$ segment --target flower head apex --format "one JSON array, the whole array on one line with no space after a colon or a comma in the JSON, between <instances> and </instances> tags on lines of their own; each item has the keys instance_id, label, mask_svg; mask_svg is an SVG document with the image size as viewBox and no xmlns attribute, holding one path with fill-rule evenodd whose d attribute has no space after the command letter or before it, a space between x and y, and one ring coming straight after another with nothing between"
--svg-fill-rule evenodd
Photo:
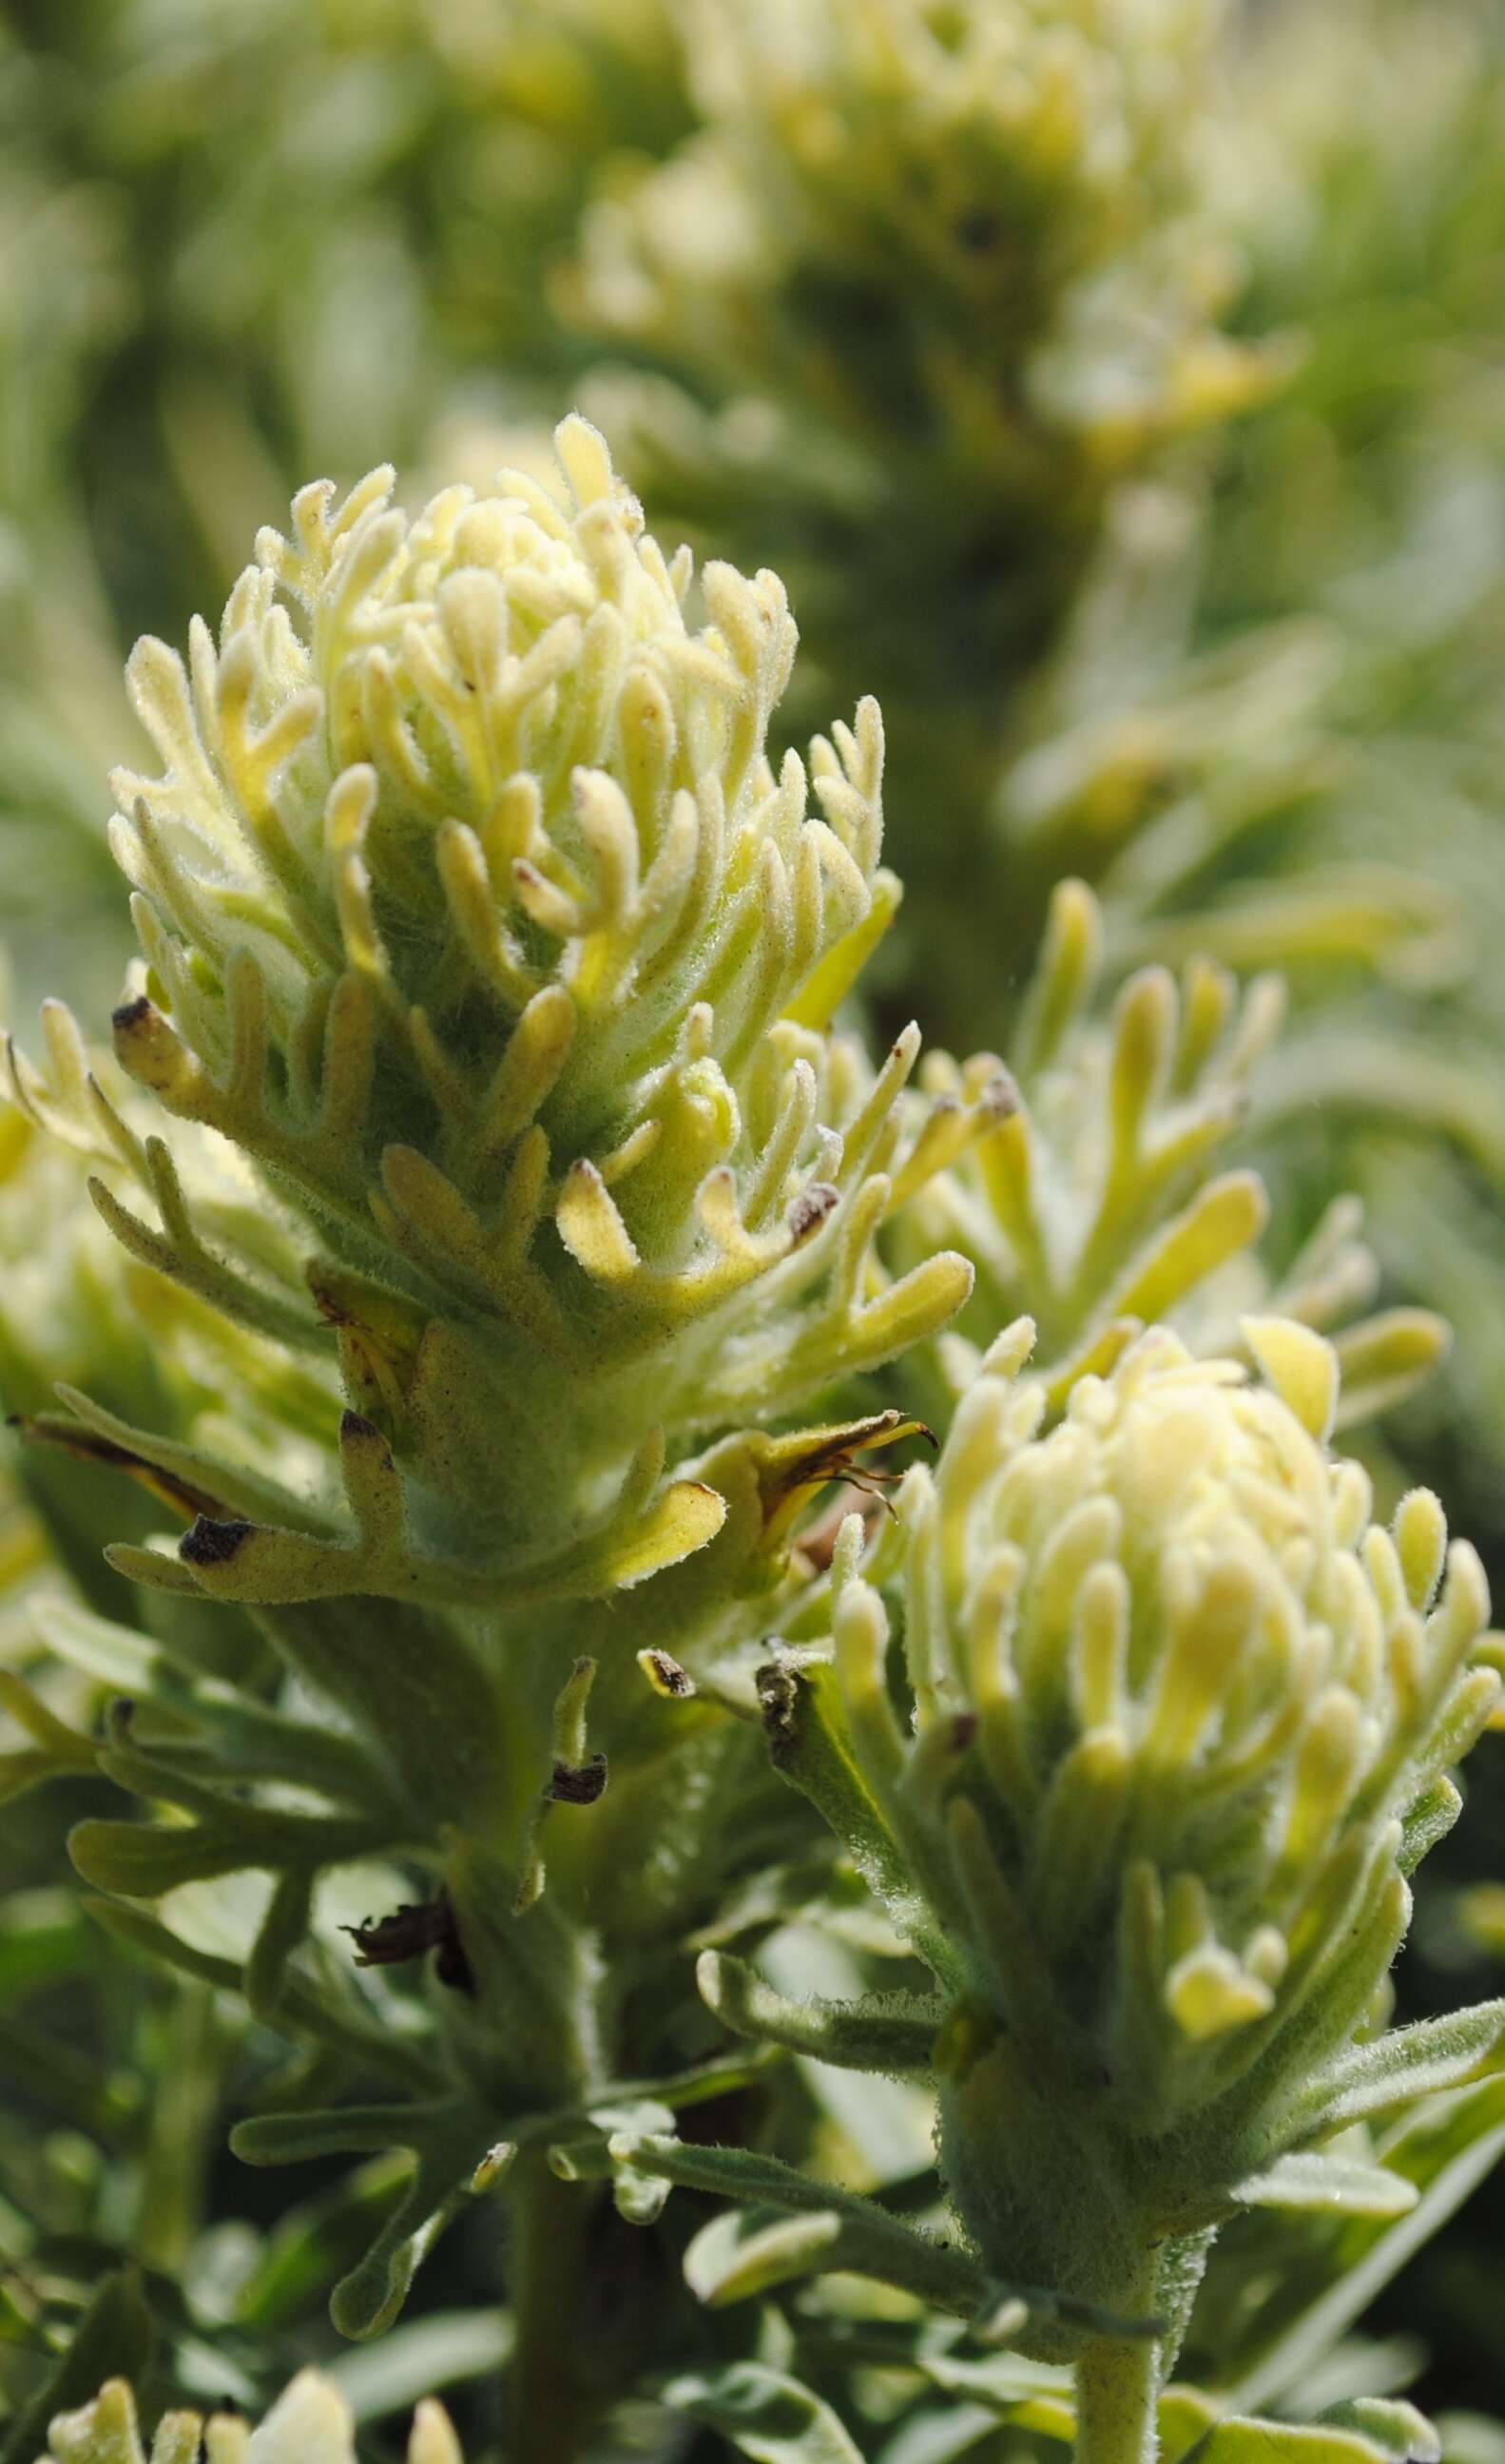
<instances>
[{"instance_id":1,"label":"flower head apex","mask_svg":"<svg viewBox=\"0 0 1505 2464\"><path fill-rule=\"evenodd\" d=\"M166 765L159 779L119 774L115 851L136 888L147 983L116 1022L122 1062L176 1111L210 1120L324 1206L365 1201L391 1129L473 1184L498 1186L516 1144L542 1116L553 1143L611 1153L641 1124L669 1060L689 1041L709 1111L736 1112L729 1081L773 1023L890 891L879 885L881 737L875 706L811 750L818 818L797 756L770 770L764 737L795 655L796 630L779 580L709 564L698 584L705 622L691 621L689 554L665 559L593 429L574 416L557 430L561 490L508 472L488 497L452 486L411 518L393 506L391 471L376 471L338 505L327 482L299 494L290 539L265 530L214 635L196 623L188 669L160 642L139 644L129 670L136 704Z\"/></svg>"},{"instance_id":2,"label":"flower head apex","mask_svg":"<svg viewBox=\"0 0 1505 2464\"><path fill-rule=\"evenodd\" d=\"M1372 1524L1368 1477L1325 1448L1338 1398L1337 1358L1326 1340L1291 1320L1252 1319L1243 1331L1264 1378L1234 1359L1197 1359L1163 1328L1140 1337L1107 1377L1082 1377L1048 1431L1044 1383L1008 1375L1033 1330L1010 1329L963 1404L936 1474L912 1474L907 1504L907 1641L919 1758L930 1761L937 1724L965 1744L957 1784L1017 1875L1044 1944L1073 1963L1096 1930L1118 1922L1120 1890L1151 1866L1181 1915L1164 1921L1157 2027L1167 2062L1276 2013L1292 1942L1303 1940L1329 1864L1374 1849L1477 1730L1499 1688L1494 1670L1470 1665L1489 1614L1483 1569L1469 1543L1448 1544L1442 1508L1428 1491L1408 1494L1388 1531ZM876 1596L854 1583L838 1601L838 1652L855 1713L865 1705Z\"/></svg>"}]
</instances>

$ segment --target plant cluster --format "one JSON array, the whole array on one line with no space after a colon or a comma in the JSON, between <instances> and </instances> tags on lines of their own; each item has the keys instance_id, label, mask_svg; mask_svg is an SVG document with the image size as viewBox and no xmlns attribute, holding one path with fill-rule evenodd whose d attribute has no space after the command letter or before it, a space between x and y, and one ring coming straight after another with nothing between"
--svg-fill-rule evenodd
<instances>
[{"instance_id":1,"label":"plant cluster","mask_svg":"<svg viewBox=\"0 0 1505 2464\"><path fill-rule=\"evenodd\" d=\"M13 1790L99 1774L147 1815L89 1814L69 1842L105 1928L297 2049L232 2139L252 2166L378 2158L399 2170L331 2293L334 2324L358 2341L389 2329L445 2229L480 2207L505 2241L513 2453L584 2453L633 2396L764 2439L771 2416L852 2453L840 2352L807 2382L796 2361L812 2282L856 2275L1034 2365L1079 2371L1082 2446L1144 2439L1211 2232L1262 2205L1393 2217L1415 2186L1349 2149L1353 2132L1479 2073L1499 2033L1496 2007L1364 2040L1410 1904L1401 1878L1458 1810L1447 1771L1490 1715L1497 1686L1478 1561L1456 1550L1439 1600L1441 1510L1416 1491L1383 1534L1357 1465L1328 1466L1339 1357L1299 1317L1244 1316L1245 1363L1185 1348L1212 1341L1264 1220L1257 1181L1212 1167L1279 1004L1211 968L1140 974L1094 1027L1098 913L1079 885L1059 893L1014 1058L927 1064L907 1028L878 1066L835 1017L899 900L881 857L883 734L875 703L774 769L767 737L796 650L782 584L663 555L593 429L568 419L552 491L522 472L400 512L389 474L302 492L184 661L144 640L129 679L161 772L120 771L113 840L142 944L106 1059L55 1003L40 1064L12 1052L17 1172L33 1229L49 1176L87 1174L93 1231L69 1208L11 1338L18 1384L78 1362L55 1409L29 1394L28 1462L132 1477L181 1536L110 1539L108 1572L149 1619L59 1601L33 1613L53 1664L7 1683ZM953 2238L787 2161L767 2063L780 2053L892 2074L936 2111ZM874 1960L928 1969L931 1985L791 1997L740 1957L844 1908ZM86 2317L43 2409L156 2332L169 2387L192 2392L194 2317L121 2285ZM735 2202L683 2248L687 2295L665 2301L601 2223L683 2240L664 2205L675 2183ZM1380 1399L1436 1356L1435 1324L1402 1311L1345 1334ZM823 1513L831 1484L881 1498L887 1450L944 1441L870 1523ZM695 2325L786 2288L752 2347ZM52 2435L64 2446L134 2431L121 2393ZM1343 1315L1362 1278L1340 1268L1299 1287L1306 1316ZM193 2281L185 2203L156 2248ZM901 1605L905 1663L890 1668L885 1595ZM95 1735L88 1680L117 1690ZM732 2137L675 2125L706 2105ZM1040 1329L1040 1374L1009 1384Z\"/></svg>"},{"instance_id":2,"label":"plant cluster","mask_svg":"<svg viewBox=\"0 0 1505 2464\"><path fill-rule=\"evenodd\" d=\"M1475 0L1325 0L1309 24L1187 0L813 0L808 5L125 0L0 35L0 420L6 428L0 844L19 979L0 1107L0 2075L23 2126L0 2137L0 2455L6 2464L302 2464L376 2457L946 2464L1073 2446L1085 2464L1474 2464L1494 2452L1468 2350L1467 2199L1505 2146L1504 2010L1447 1975L1494 1924L1488 1793L1457 1836L1459 1765L1505 1714L1485 1560L1449 1530L1428 1469L1492 1539L1493 994L1469 968L1459 886L1488 918L1492 533L1497 27ZM1430 2380L1372 2307L1405 2265L1450 2374ZM33 1038L36 915L78 919ZM1392 1982L1423 1859L1437 1849L1415 1953ZM111 637L158 609L130 657L117 708Z\"/></svg>"}]
</instances>

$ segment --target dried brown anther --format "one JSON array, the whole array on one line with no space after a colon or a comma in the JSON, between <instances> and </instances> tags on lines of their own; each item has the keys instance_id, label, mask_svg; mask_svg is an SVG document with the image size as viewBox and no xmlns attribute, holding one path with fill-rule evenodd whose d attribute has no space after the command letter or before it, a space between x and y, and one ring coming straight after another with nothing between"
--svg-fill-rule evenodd
<instances>
[{"instance_id":1,"label":"dried brown anther","mask_svg":"<svg viewBox=\"0 0 1505 2464\"><path fill-rule=\"evenodd\" d=\"M638 1663L654 1691L662 1696L681 1700L693 1697L697 1691L695 1680L687 1670L668 1653L654 1647L637 1653Z\"/></svg>"},{"instance_id":2,"label":"dried brown anther","mask_svg":"<svg viewBox=\"0 0 1505 2464\"><path fill-rule=\"evenodd\" d=\"M606 1754L598 1752L585 1766L574 1766L562 1762L555 1762L545 1794L551 1801L577 1805L589 1805L599 1800L608 1785L608 1767Z\"/></svg>"},{"instance_id":3,"label":"dried brown anther","mask_svg":"<svg viewBox=\"0 0 1505 2464\"><path fill-rule=\"evenodd\" d=\"M341 1928L354 1940L356 1965L366 1968L405 1964L432 1950L437 1953L434 1971L439 1982L457 1991L473 1991L474 1980L447 1894L442 1891L431 1902L403 1904L385 1918Z\"/></svg>"}]
</instances>

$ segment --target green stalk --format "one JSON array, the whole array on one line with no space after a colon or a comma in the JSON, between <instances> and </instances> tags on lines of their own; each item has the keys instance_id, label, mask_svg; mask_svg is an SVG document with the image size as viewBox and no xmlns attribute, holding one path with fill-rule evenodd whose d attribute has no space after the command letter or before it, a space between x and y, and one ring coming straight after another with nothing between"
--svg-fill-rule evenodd
<instances>
[{"instance_id":1,"label":"green stalk","mask_svg":"<svg viewBox=\"0 0 1505 2464\"><path fill-rule=\"evenodd\" d=\"M1103 2339L1091 2344L1076 2365L1077 2431L1075 2448L1076 2464L1154 2464L1158 2453L1157 2403L1160 2380L1161 2345L1157 2339ZM1135 2313L1150 2314L1155 2308L1155 2270L1148 2266L1133 2306Z\"/></svg>"},{"instance_id":2,"label":"green stalk","mask_svg":"<svg viewBox=\"0 0 1505 2464\"><path fill-rule=\"evenodd\" d=\"M520 2457L550 2458L550 2464L570 2464L582 2454L603 2402L594 2372L583 2362L579 2317L591 2282L589 2245L598 2197L585 2184L561 2182L551 2171L542 2149L529 2149L520 2155L511 2188L512 2227L510 2289L517 2336L509 2377L508 2407L512 2452Z\"/></svg>"},{"instance_id":3,"label":"green stalk","mask_svg":"<svg viewBox=\"0 0 1505 2464\"><path fill-rule=\"evenodd\" d=\"M191 1984L179 1989L167 2024L166 2056L159 2073L149 2139L144 2154L137 2232L137 2254L145 2264L171 2275L180 2272L207 2218L207 2186L218 2129L224 2050L211 1990Z\"/></svg>"}]
</instances>

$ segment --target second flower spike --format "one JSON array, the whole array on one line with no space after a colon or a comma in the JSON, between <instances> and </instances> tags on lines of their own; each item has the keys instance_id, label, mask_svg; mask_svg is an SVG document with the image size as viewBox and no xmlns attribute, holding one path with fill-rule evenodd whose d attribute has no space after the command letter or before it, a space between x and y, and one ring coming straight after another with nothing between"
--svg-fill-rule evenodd
<instances>
[{"instance_id":1,"label":"second flower spike","mask_svg":"<svg viewBox=\"0 0 1505 2464\"><path fill-rule=\"evenodd\" d=\"M785 2011L734 1962L708 1961L701 1987L729 2024L839 2061L934 2078L939 2089L941 2167L971 2245L1000 2285L1047 2289L1073 2308L1030 2334L1042 2358L1071 2358L1087 2305L1128 2321L1155 2312L1172 2337L1209 2232L1244 2206L1399 2211L1414 2193L1336 2132L1469 2073L1500 2034L1500 2006L1374 2037L1384 1980L1409 1923L1408 1874L1458 1811L1448 1771L1476 1739L1499 1695L1483 1573L1426 1491L1405 1497L1389 1529L1372 1525L1366 1475L1326 1453L1339 1385L1332 1349L1300 1324L1265 1318L1244 1328L1262 1378L1232 1359L1197 1360L1163 1328L1145 1333L1107 1377L1084 1376L1050 1426L1047 1382L1020 1375L1034 1331L1026 1320L1001 1338L963 1403L935 1473L917 1467L901 1492L903 1658L911 1718L892 1690L890 1604L856 1573L862 1528L849 1520L833 1566L836 1693L814 1672L766 1671L770 1739L780 1767L822 1806L936 1977L934 2000Z\"/></svg>"}]
</instances>

